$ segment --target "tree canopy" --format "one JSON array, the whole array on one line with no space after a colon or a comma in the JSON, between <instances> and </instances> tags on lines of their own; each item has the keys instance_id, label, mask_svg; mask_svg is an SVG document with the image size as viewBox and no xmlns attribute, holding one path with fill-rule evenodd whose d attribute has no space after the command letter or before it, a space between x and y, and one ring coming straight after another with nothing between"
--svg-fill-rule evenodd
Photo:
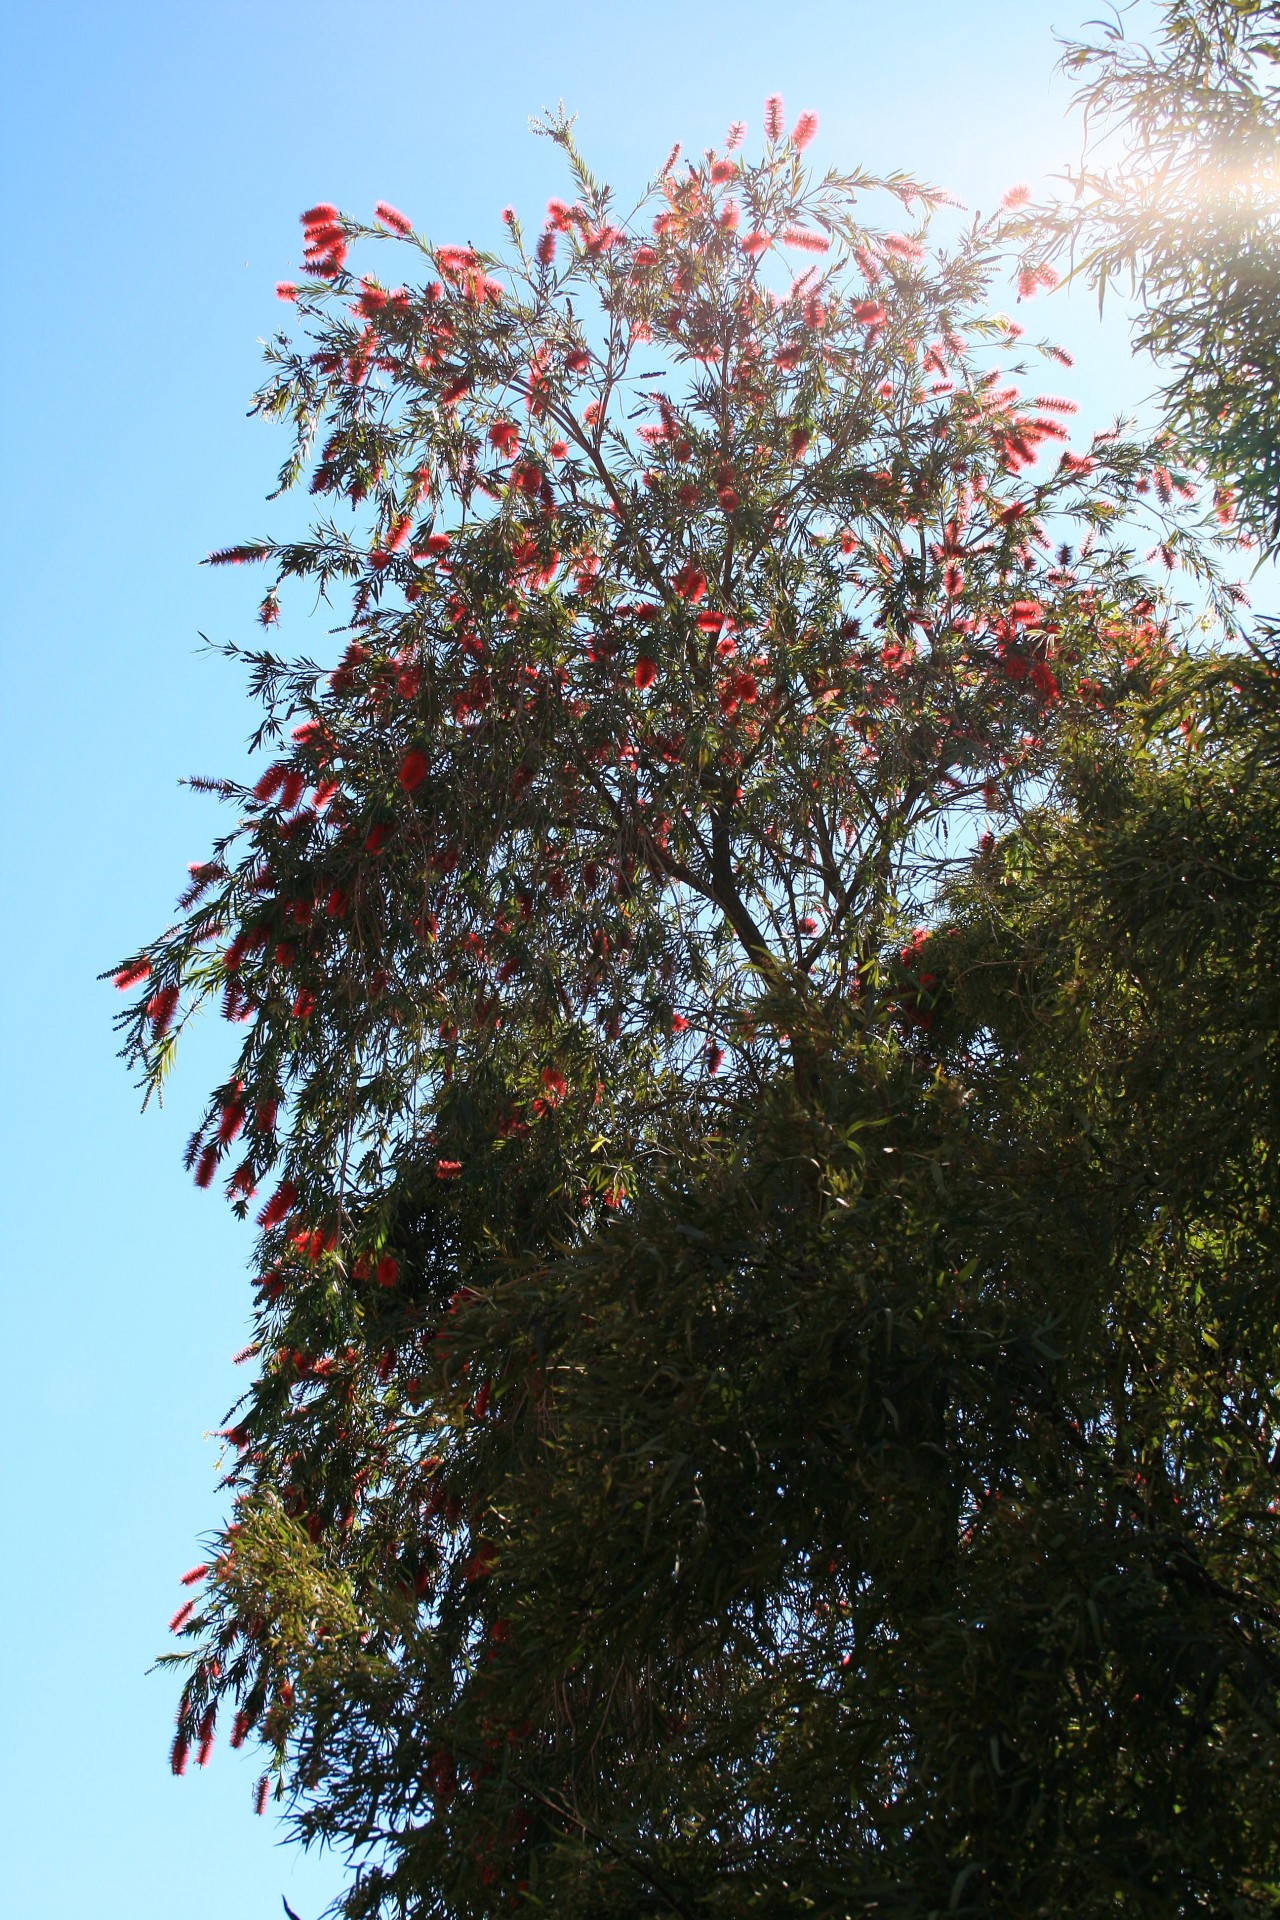
<instances>
[{"instance_id":1,"label":"tree canopy","mask_svg":"<svg viewBox=\"0 0 1280 1920\"><path fill-rule=\"evenodd\" d=\"M1280 337L1277 322L1280 261L1280 19L1273 0L1164 0L1152 45L1128 40L1120 14L1098 40L1068 43L1062 65L1077 78L1091 144L1067 200L1027 211L1018 224L1034 259L1066 257L1102 300L1111 285L1138 297L1135 345L1152 354L1162 377L1165 421L1217 478L1223 518L1238 514L1265 551L1274 555L1280 543Z\"/></svg>"},{"instance_id":2,"label":"tree canopy","mask_svg":"<svg viewBox=\"0 0 1280 1920\"><path fill-rule=\"evenodd\" d=\"M347 1914L618 1914L1271 1912L1277 1882L1274 1183L1274 660L1266 649L1190 652L1168 582L1182 565L1232 637L1217 523L1168 449L1105 433L1069 446L1070 399L1033 389L1069 357L996 311L998 222L928 231L945 198L915 180L807 170L815 122L770 100L758 159L734 127L721 152L665 168L625 215L554 121L572 183L530 247L513 211L503 251L430 243L388 204L366 225L323 205L304 214L313 279L284 289L300 327L274 341L258 410L294 430L281 486L307 481L323 515L304 541L253 540L211 558L268 568L263 623L287 616L295 581L335 609L338 663L245 650L268 766L253 785L210 781L236 818L192 876L179 923L118 970L126 1054L158 1089L188 1018L212 1000L245 1037L189 1145L188 1166L260 1227L253 1379L226 1432L233 1513L175 1618L185 1676L172 1764L209 1758L218 1713L264 1748L299 1832L352 1855ZM399 247L403 285L348 269L353 248Z\"/></svg>"}]
</instances>

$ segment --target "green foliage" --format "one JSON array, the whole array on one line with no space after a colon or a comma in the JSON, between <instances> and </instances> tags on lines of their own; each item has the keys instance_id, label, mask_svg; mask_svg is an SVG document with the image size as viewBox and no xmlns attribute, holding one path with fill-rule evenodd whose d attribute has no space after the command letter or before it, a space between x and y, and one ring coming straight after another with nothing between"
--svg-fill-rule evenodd
<instances>
[{"instance_id":1,"label":"green foliage","mask_svg":"<svg viewBox=\"0 0 1280 1920\"><path fill-rule=\"evenodd\" d=\"M1164 373L1163 408L1169 428L1217 478L1224 518L1238 508L1243 523L1269 553L1280 545L1280 155L1280 35L1276 7L1256 0L1166 0L1154 47L1130 43L1118 23L1098 42L1069 44L1063 65L1084 80L1078 95L1094 145L1066 201L1026 212L1015 228L1035 258L1070 256L1074 269L1102 298L1114 282L1137 293L1142 311L1134 336Z\"/></svg>"},{"instance_id":2,"label":"green foliage","mask_svg":"<svg viewBox=\"0 0 1280 1920\"><path fill-rule=\"evenodd\" d=\"M223 1711L264 1747L299 1834L353 1857L347 1915L1003 1914L1268 1914L1277 1896L1274 1166L1274 670L1266 652L1195 663L1129 547L1138 525L1218 595L1216 564L1157 451L1107 435L1030 475L1065 406L1004 384L1017 336L987 311L993 234L973 228L949 254L862 223L863 176L811 178L777 122L760 161L716 159L658 178L652 235L614 212L557 123L580 199L555 203L531 258L512 215L508 261L400 236L439 278L393 291L346 274L347 246L409 228L390 208L370 230L318 208L307 220L321 279L297 295L310 337L276 343L261 408L297 430L284 476L352 509L288 546L259 540L218 557L274 564L268 622L295 578L352 595L338 666L250 655L264 742L294 737L254 788L214 782L240 814L182 903L187 918L123 969L125 1050L155 1087L189 1014L213 998L247 1034L187 1156L243 1213L265 1179L254 1379L227 1433L234 1507L187 1618L176 1768ZM909 206L932 197L902 177L879 184ZM779 278L788 246L823 265Z\"/></svg>"}]
</instances>

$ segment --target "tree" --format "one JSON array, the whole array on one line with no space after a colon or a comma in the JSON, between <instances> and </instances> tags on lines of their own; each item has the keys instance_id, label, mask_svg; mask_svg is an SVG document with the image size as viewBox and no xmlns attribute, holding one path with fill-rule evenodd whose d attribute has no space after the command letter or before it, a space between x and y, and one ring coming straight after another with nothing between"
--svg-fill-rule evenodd
<instances>
[{"instance_id":1,"label":"tree","mask_svg":"<svg viewBox=\"0 0 1280 1920\"><path fill-rule=\"evenodd\" d=\"M1026 212L1018 226L1034 262L1070 256L1076 272L1103 297L1113 283L1127 284L1140 301L1135 343L1153 355L1166 380L1162 394L1165 422L1219 481L1219 507L1227 520L1236 511L1267 553L1280 543L1280 343L1276 320L1280 273L1280 105L1277 9L1258 0L1166 0L1154 48L1128 41L1119 18L1099 42L1069 43L1062 65L1084 80L1078 95L1094 143L1072 185L1072 199Z\"/></svg>"},{"instance_id":2,"label":"tree","mask_svg":"<svg viewBox=\"0 0 1280 1920\"><path fill-rule=\"evenodd\" d=\"M531 253L510 210L507 256L425 242L386 204L368 228L322 205L304 215L314 280L285 288L306 333L276 340L259 410L295 429L282 479L346 507L301 542L250 541L211 558L272 568L264 624L296 580L351 597L334 670L258 648L246 655L272 761L253 787L208 781L239 817L192 876L179 924L123 966L125 1052L158 1089L187 1018L213 998L246 1039L190 1143L187 1164L262 1229L254 1380L227 1431L235 1512L174 1622L189 1644L173 1766L209 1756L218 1709L265 1744L302 1836L340 1843L361 1861L347 1913L490 1913L527 1897L565 1914L1036 1910L1113 1911L1131 1833L1165 1836L1133 1871L1142 1899L1198 1901L1261 1870L1227 1820L1169 1840L1174 1803L1211 1774L1203 1743L1158 1769L1098 1592L1118 1579L1133 1636L1163 1617L1146 1535L1117 1575L1115 1410L1099 1349L1115 1334L1115 1192L1092 1196L1097 1154L1062 1118L1077 1095L1069 1071L1031 1108L996 1016L971 1019L947 954L999 944L956 877L993 871L981 817L1070 816L1085 767L1123 759L1136 708L1172 671L1178 612L1128 548L1138 513L1231 616L1207 542L1191 529L1189 475L1110 433L1033 475L1039 450L1065 442L1069 400L1019 395L1030 357L1068 358L988 309L995 229L975 222L948 251L863 223L856 200L876 191L930 214L943 198L909 178L807 173L812 114L787 135L774 99L759 161L727 148L658 181L625 219L556 120L576 198L553 202ZM352 246L397 242L434 277L392 289L346 269ZM1183 1695L1150 1704L1150 1724L1182 1727Z\"/></svg>"}]
</instances>

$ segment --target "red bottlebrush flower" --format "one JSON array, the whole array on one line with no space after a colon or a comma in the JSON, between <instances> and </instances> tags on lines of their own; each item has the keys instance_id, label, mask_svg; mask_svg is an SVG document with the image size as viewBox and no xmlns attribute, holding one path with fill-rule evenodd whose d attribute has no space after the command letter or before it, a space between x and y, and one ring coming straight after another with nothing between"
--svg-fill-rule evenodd
<instances>
[{"instance_id":1,"label":"red bottlebrush flower","mask_svg":"<svg viewBox=\"0 0 1280 1920\"><path fill-rule=\"evenodd\" d=\"M397 1260L390 1254L384 1254L378 1261L375 1272L375 1277L378 1284L387 1288L392 1286L397 1282L399 1270Z\"/></svg>"},{"instance_id":2,"label":"red bottlebrush flower","mask_svg":"<svg viewBox=\"0 0 1280 1920\"><path fill-rule=\"evenodd\" d=\"M181 1777L185 1772L189 1751L189 1742L185 1736L180 1733L175 1736L172 1745L170 1759L171 1770L175 1777Z\"/></svg>"},{"instance_id":3,"label":"red bottlebrush flower","mask_svg":"<svg viewBox=\"0 0 1280 1920\"><path fill-rule=\"evenodd\" d=\"M283 1221L292 1210L297 1198L297 1187L293 1181L285 1180L280 1185L258 1217L258 1225L268 1231Z\"/></svg>"},{"instance_id":4,"label":"red bottlebrush flower","mask_svg":"<svg viewBox=\"0 0 1280 1920\"><path fill-rule=\"evenodd\" d=\"M634 671L634 682L637 689L643 691L653 684L657 674L657 664L651 657L641 656L636 663Z\"/></svg>"},{"instance_id":5,"label":"red bottlebrush flower","mask_svg":"<svg viewBox=\"0 0 1280 1920\"><path fill-rule=\"evenodd\" d=\"M236 1714L229 1742L230 1748L238 1750L243 1744L251 1725L249 1714L245 1709L240 1709Z\"/></svg>"},{"instance_id":6,"label":"red bottlebrush flower","mask_svg":"<svg viewBox=\"0 0 1280 1920\"><path fill-rule=\"evenodd\" d=\"M296 1019L306 1019L311 1015L315 1008L316 1003L314 994L309 989L302 989L296 997L291 1009L292 1017Z\"/></svg>"},{"instance_id":7,"label":"red bottlebrush flower","mask_svg":"<svg viewBox=\"0 0 1280 1920\"><path fill-rule=\"evenodd\" d=\"M802 460L809 446L811 436L807 429L797 427L791 431L788 444L790 456L793 461L798 461Z\"/></svg>"},{"instance_id":8,"label":"red bottlebrush flower","mask_svg":"<svg viewBox=\"0 0 1280 1920\"><path fill-rule=\"evenodd\" d=\"M1024 267L1019 273L1017 280L1019 299L1033 298L1040 289L1051 289L1057 286L1059 277L1055 270L1046 264L1033 267Z\"/></svg>"},{"instance_id":9,"label":"red bottlebrush flower","mask_svg":"<svg viewBox=\"0 0 1280 1920\"><path fill-rule=\"evenodd\" d=\"M159 1038L168 1030L178 1005L179 989L177 985L170 983L157 991L147 1003L146 1011L155 1037Z\"/></svg>"},{"instance_id":10,"label":"red bottlebrush flower","mask_svg":"<svg viewBox=\"0 0 1280 1920\"><path fill-rule=\"evenodd\" d=\"M769 235L759 230L754 230L744 235L740 243L744 252L753 258L758 258L769 248L772 243Z\"/></svg>"},{"instance_id":11,"label":"red bottlebrush flower","mask_svg":"<svg viewBox=\"0 0 1280 1920\"><path fill-rule=\"evenodd\" d=\"M709 1040L707 1045L706 1054L708 1073L713 1076L717 1074L724 1058L724 1048Z\"/></svg>"},{"instance_id":12,"label":"red bottlebrush flower","mask_svg":"<svg viewBox=\"0 0 1280 1920\"><path fill-rule=\"evenodd\" d=\"M518 451L520 443L520 432L513 422L502 420L493 422L488 431L488 438L491 445L505 458L510 458Z\"/></svg>"},{"instance_id":13,"label":"red bottlebrush flower","mask_svg":"<svg viewBox=\"0 0 1280 1920\"><path fill-rule=\"evenodd\" d=\"M588 352L581 350L575 350L566 356L565 367L570 372L579 374L588 370L591 357Z\"/></svg>"},{"instance_id":14,"label":"red bottlebrush flower","mask_svg":"<svg viewBox=\"0 0 1280 1920\"><path fill-rule=\"evenodd\" d=\"M550 1104L557 1104L564 1099L567 1092L567 1080L556 1068L548 1067L542 1070L541 1076L542 1084L546 1088Z\"/></svg>"},{"instance_id":15,"label":"red bottlebrush flower","mask_svg":"<svg viewBox=\"0 0 1280 1920\"><path fill-rule=\"evenodd\" d=\"M284 810L290 811L297 805L307 784L306 776L300 769L289 769L280 785L279 804Z\"/></svg>"},{"instance_id":16,"label":"red bottlebrush flower","mask_svg":"<svg viewBox=\"0 0 1280 1920\"><path fill-rule=\"evenodd\" d=\"M959 595L963 589L964 581L963 569L957 563L949 563L944 570L943 577L944 589L949 596L954 597Z\"/></svg>"},{"instance_id":17,"label":"red bottlebrush flower","mask_svg":"<svg viewBox=\"0 0 1280 1920\"><path fill-rule=\"evenodd\" d=\"M189 1587L198 1584L206 1575L209 1569L205 1563L192 1568L182 1575L179 1583L185 1587Z\"/></svg>"},{"instance_id":18,"label":"red bottlebrush flower","mask_svg":"<svg viewBox=\"0 0 1280 1920\"><path fill-rule=\"evenodd\" d=\"M256 1131L265 1135L274 1134L280 1101L274 1098L265 1100L258 1105L255 1111L254 1124Z\"/></svg>"},{"instance_id":19,"label":"red bottlebrush flower","mask_svg":"<svg viewBox=\"0 0 1280 1920\"><path fill-rule=\"evenodd\" d=\"M1030 190L1025 184L1019 183L1009 188L1002 197L1001 204L1006 210L1012 210L1027 203L1030 198Z\"/></svg>"},{"instance_id":20,"label":"red bottlebrush flower","mask_svg":"<svg viewBox=\"0 0 1280 1920\"><path fill-rule=\"evenodd\" d=\"M446 1159L438 1159L435 1166L435 1177L439 1180L448 1180L458 1177L462 1170L462 1162Z\"/></svg>"},{"instance_id":21,"label":"red bottlebrush flower","mask_svg":"<svg viewBox=\"0 0 1280 1920\"><path fill-rule=\"evenodd\" d=\"M198 1765L202 1767L207 1766L213 1747L216 1706L211 1705L206 1711L200 1723L197 1759Z\"/></svg>"},{"instance_id":22,"label":"red bottlebrush flower","mask_svg":"<svg viewBox=\"0 0 1280 1920\"><path fill-rule=\"evenodd\" d=\"M554 231L548 229L540 236L535 249L535 256L538 263L545 267L551 265L554 260L556 248L556 235Z\"/></svg>"},{"instance_id":23,"label":"red bottlebrush flower","mask_svg":"<svg viewBox=\"0 0 1280 1920\"><path fill-rule=\"evenodd\" d=\"M412 224L406 216L388 203L379 200L375 207L375 217L385 226L403 236L409 235L412 231Z\"/></svg>"},{"instance_id":24,"label":"red bottlebrush flower","mask_svg":"<svg viewBox=\"0 0 1280 1920\"><path fill-rule=\"evenodd\" d=\"M384 543L385 551L393 553L402 548L408 537L412 523L411 516L406 514L397 518L389 528Z\"/></svg>"},{"instance_id":25,"label":"red bottlebrush flower","mask_svg":"<svg viewBox=\"0 0 1280 1920\"><path fill-rule=\"evenodd\" d=\"M178 1633L194 1614L195 1608L194 1601L189 1600L182 1603L168 1623L170 1633Z\"/></svg>"},{"instance_id":26,"label":"red bottlebrush flower","mask_svg":"<svg viewBox=\"0 0 1280 1920\"><path fill-rule=\"evenodd\" d=\"M372 827L365 839L365 851L371 854L375 854L381 851L391 834L391 826L387 823L379 823Z\"/></svg>"},{"instance_id":27,"label":"red bottlebrush flower","mask_svg":"<svg viewBox=\"0 0 1280 1920\"><path fill-rule=\"evenodd\" d=\"M261 1816L265 1813L269 1788L268 1776L264 1775L260 1779L255 1790L254 1801L254 1811L256 1815Z\"/></svg>"},{"instance_id":28,"label":"red bottlebrush flower","mask_svg":"<svg viewBox=\"0 0 1280 1920\"><path fill-rule=\"evenodd\" d=\"M678 1013L672 1015L671 1030L673 1034L679 1033L687 1030L689 1024L686 1018Z\"/></svg>"},{"instance_id":29,"label":"red bottlebrush flower","mask_svg":"<svg viewBox=\"0 0 1280 1920\"><path fill-rule=\"evenodd\" d=\"M245 1104L240 1099L233 1099L223 1106L217 1137L220 1145L228 1145L235 1140L243 1124L246 1112Z\"/></svg>"},{"instance_id":30,"label":"red bottlebrush flower","mask_svg":"<svg viewBox=\"0 0 1280 1920\"><path fill-rule=\"evenodd\" d=\"M304 212L300 217L301 224L309 228L319 226L337 221L340 216L337 208L328 203L320 203Z\"/></svg>"},{"instance_id":31,"label":"red bottlebrush flower","mask_svg":"<svg viewBox=\"0 0 1280 1920\"><path fill-rule=\"evenodd\" d=\"M725 141L726 152L733 152L742 144L746 134L746 122L736 121L730 127Z\"/></svg>"},{"instance_id":32,"label":"red bottlebrush flower","mask_svg":"<svg viewBox=\"0 0 1280 1920\"><path fill-rule=\"evenodd\" d=\"M869 300L854 304L853 317L861 324L869 326L882 326L886 319L886 310L880 302Z\"/></svg>"},{"instance_id":33,"label":"red bottlebrush flower","mask_svg":"<svg viewBox=\"0 0 1280 1920\"><path fill-rule=\"evenodd\" d=\"M196 1186L201 1189L207 1189L210 1185L217 1167L218 1151L216 1144L210 1143L205 1146L200 1156L194 1178Z\"/></svg>"},{"instance_id":34,"label":"red bottlebrush flower","mask_svg":"<svg viewBox=\"0 0 1280 1920\"><path fill-rule=\"evenodd\" d=\"M293 283L283 281L276 284L275 290L277 298L287 302L296 301L298 291L297 286Z\"/></svg>"},{"instance_id":35,"label":"red bottlebrush flower","mask_svg":"<svg viewBox=\"0 0 1280 1920\"><path fill-rule=\"evenodd\" d=\"M1074 361L1070 353L1060 346L1050 344L1045 346L1043 350L1046 355L1065 367L1073 367Z\"/></svg>"},{"instance_id":36,"label":"red bottlebrush flower","mask_svg":"<svg viewBox=\"0 0 1280 1920\"><path fill-rule=\"evenodd\" d=\"M1052 668L1044 661L1038 661L1032 664L1028 678L1041 699L1046 703L1051 703L1060 699L1060 691Z\"/></svg>"},{"instance_id":37,"label":"red bottlebrush flower","mask_svg":"<svg viewBox=\"0 0 1280 1920\"><path fill-rule=\"evenodd\" d=\"M213 565L238 565L249 564L264 560L267 556L268 550L264 545L248 543L224 549L216 550L207 556L204 564Z\"/></svg>"},{"instance_id":38,"label":"red bottlebrush flower","mask_svg":"<svg viewBox=\"0 0 1280 1920\"><path fill-rule=\"evenodd\" d=\"M677 595L691 603L695 604L705 596L707 589L706 575L690 561L672 578L671 585Z\"/></svg>"},{"instance_id":39,"label":"red bottlebrush flower","mask_svg":"<svg viewBox=\"0 0 1280 1920\"><path fill-rule=\"evenodd\" d=\"M443 555L448 549L451 540L447 534L437 532L429 535L425 542L423 550L428 557L437 558Z\"/></svg>"},{"instance_id":40,"label":"red bottlebrush flower","mask_svg":"<svg viewBox=\"0 0 1280 1920\"><path fill-rule=\"evenodd\" d=\"M472 387L472 377L468 374L463 374L451 381L440 393L440 403L447 408L456 405Z\"/></svg>"},{"instance_id":41,"label":"red bottlebrush flower","mask_svg":"<svg viewBox=\"0 0 1280 1920\"><path fill-rule=\"evenodd\" d=\"M132 986L140 984L150 976L151 967L148 961L140 958L126 964L114 976L114 984L118 990L124 991Z\"/></svg>"},{"instance_id":42,"label":"red bottlebrush flower","mask_svg":"<svg viewBox=\"0 0 1280 1920\"><path fill-rule=\"evenodd\" d=\"M261 775L253 790L255 798L264 803L268 803L274 799L288 777L290 770L286 763L277 763Z\"/></svg>"},{"instance_id":43,"label":"red bottlebrush flower","mask_svg":"<svg viewBox=\"0 0 1280 1920\"><path fill-rule=\"evenodd\" d=\"M737 172L736 163L726 158L713 163L710 172L710 177L713 183L722 184L734 178Z\"/></svg>"},{"instance_id":44,"label":"red bottlebrush flower","mask_svg":"<svg viewBox=\"0 0 1280 1920\"><path fill-rule=\"evenodd\" d=\"M814 139L818 130L818 115L812 111L806 111L800 116L790 137L790 145L797 151L803 151Z\"/></svg>"},{"instance_id":45,"label":"red bottlebrush flower","mask_svg":"<svg viewBox=\"0 0 1280 1920\"><path fill-rule=\"evenodd\" d=\"M784 229L782 239L784 243L806 251L820 253L829 250L831 242L829 236L793 224Z\"/></svg>"},{"instance_id":46,"label":"red bottlebrush flower","mask_svg":"<svg viewBox=\"0 0 1280 1920\"><path fill-rule=\"evenodd\" d=\"M775 142L782 138L784 121L783 114L783 103L781 95L773 94L766 99L764 110L764 128L767 140Z\"/></svg>"},{"instance_id":47,"label":"red bottlebrush flower","mask_svg":"<svg viewBox=\"0 0 1280 1920\"><path fill-rule=\"evenodd\" d=\"M324 255L346 242L342 227L335 222L325 222L313 227L309 227L304 237L304 257L310 259L314 256Z\"/></svg>"},{"instance_id":48,"label":"red bottlebrush flower","mask_svg":"<svg viewBox=\"0 0 1280 1920\"><path fill-rule=\"evenodd\" d=\"M420 750L415 748L406 753L399 768L398 781L401 787L407 792L412 792L425 779L428 769L427 757Z\"/></svg>"},{"instance_id":49,"label":"red bottlebrush flower","mask_svg":"<svg viewBox=\"0 0 1280 1920\"><path fill-rule=\"evenodd\" d=\"M470 1582L486 1578L490 1575L495 1555L495 1550L491 1543L483 1542L464 1567L464 1578Z\"/></svg>"}]
</instances>

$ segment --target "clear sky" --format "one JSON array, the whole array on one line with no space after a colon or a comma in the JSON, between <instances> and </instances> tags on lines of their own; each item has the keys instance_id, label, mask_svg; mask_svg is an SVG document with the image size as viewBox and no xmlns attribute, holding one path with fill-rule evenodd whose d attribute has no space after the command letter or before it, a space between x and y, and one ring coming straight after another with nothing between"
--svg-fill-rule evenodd
<instances>
[{"instance_id":1,"label":"clear sky","mask_svg":"<svg viewBox=\"0 0 1280 1920\"><path fill-rule=\"evenodd\" d=\"M1097 11L1091 0L737 0L649 0L642 9L584 0L9 0L4 53L8 321L3 358L4 665L2 803L4 1178L3 1577L0 1581L0 1904L18 1920L267 1920L288 1899L311 1920L341 1886L341 1863L282 1851L278 1823L250 1814L254 1760L219 1747L208 1770L175 1782L165 1765L177 1689L148 1670L217 1505L214 1429L237 1387L229 1356L247 1340L249 1235L182 1173L179 1154L223 1047L212 1031L188 1049L166 1108L139 1118L108 1024L118 996L93 977L165 923L188 862L204 854L218 810L176 787L181 774L238 769L252 717L234 671L201 653L199 637L250 636L255 583L197 566L204 552L277 525L263 501L284 446L244 412L258 375L258 339L282 321L273 283L297 263L300 209L322 198L366 214L385 196L438 240L494 242L508 200L534 225L561 176L527 119L563 97L598 172L637 191L677 137L699 151L744 116L756 138L767 92L821 115L816 161L912 169L987 210L1013 181L1037 185L1079 153L1052 37ZM1130 355L1119 311L1102 328L1086 296L1052 296L1043 317L1079 363L1053 379L1098 415L1141 401L1153 379ZM283 638L322 651L323 633L295 622Z\"/></svg>"}]
</instances>

